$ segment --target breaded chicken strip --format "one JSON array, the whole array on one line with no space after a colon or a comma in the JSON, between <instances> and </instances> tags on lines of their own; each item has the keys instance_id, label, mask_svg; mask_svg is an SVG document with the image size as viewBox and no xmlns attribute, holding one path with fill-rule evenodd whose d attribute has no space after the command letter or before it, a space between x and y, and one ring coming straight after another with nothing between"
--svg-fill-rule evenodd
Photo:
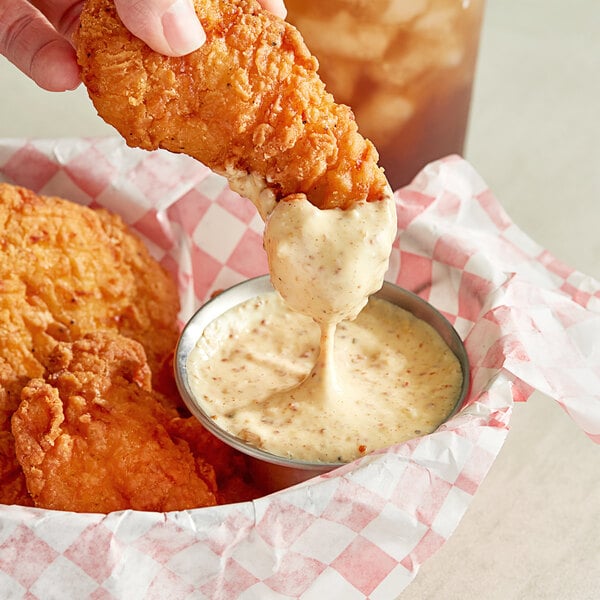
<instances>
[{"instance_id":1,"label":"breaded chicken strip","mask_svg":"<svg viewBox=\"0 0 600 600\"><path fill-rule=\"evenodd\" d=\"M278 200L301 193L319 208L348 207L358 200L380 200L388 187L382 169L377 166L378 155L372 143L359 135L353 114L347 106L336 104L317 74L318 64L294 27L261 8L255 0L195 0L196 11L207 35L207 42L198 50L184 57L167 57L156 53L129 32L120 21L112 0L86 0L76 41L83 80L100 116L118 130L130 145L150 150L161 148L190 155L228 178L233 188L252 197L253 191L244 186L243 177L249 175Z\"/></svg>"},{"instance_id":2,"label":"breaded chicken strip","mask_svg":"<svg viewBox=\"0 0 600 600\"><path fill-rule=\"evenodd\" d=\"M172 439L165 426L174 416L160 401L160 396L151 390L150 374L142 345L115 333L102 332L88 335L74 343L59 343L49 359L48 373L44 379L33 379L23 389L21 402L11 421L17 456L25 474L27 486L36 506L53 509L82 512L107 512L126 509L158 511L180 510L216 504L216 484L213 467L192 454L186 441Z\"/></svg>"},{"instance_id":3,"label":"breaded chicken strip","mask_svg":"<svg viewBox=\"0 0 600 600\"><path fill-rule=\"evenodd\" d=\"M0 354L13 368L17 376L35 377L42 373L44 358L58 341L70 341L86 333L101 329L114 330L141 343L145 349L152 372L159 373L164 362L169 360L178 339L177 315L179 310L178 292L172 276L152 257L142 241L129 230L120 217L101 209L96 210L61 199L39 196L25 188L0 183L0 340Z\"/></svg>"},{"instance_id":4,"label":"breaded chicken strip","mask_svg":"<svg viewBox=\"0 0 600 600\"><path fill-rule=\"evenodd\" d=\"M18 405L21 390L25 382L16 376L15 372L7 361L0 357L0 504L32 505L32 501L27 490L23 473L15 455L14 440L11 430L10 419L14 410Z\"/></svg>"},{"instance_id":5,"label":"breaded chicken strip","mask_svg":"<svg viewBox=\"0 0 600 600\"><path fill-rule=\"evenodd\" d=\"M21 467L16 458L14 446L14 439L10 431L0 431L0 480L1 484L0 493L0 504L30 506L34 504L28 492L24 476Z\"/></svg>"},{"instance_id":6,"label":"breaded chicken strip","mask_svg":"<svg viewBox=\"0 0 600 600\"><path fill-rule=\"evenodd\" d=\"M178 337L177 319L179 300L175 283L170 276L151 256L141 241L130 232L120 218L103 210L94 210L57 198L40 197L25 188L0 183L0 503L31 503L26 496L18 497L15 491L26 489L14 455L10 418L18 405L22 386L30 379L44 375L47 358L59 341L70 341L95 330L114 330L134 339L144 346L158 388L167 383L162 365L168 365Z\"/></svg>"},{"instance_id":7,"label":"breaded chicken strip","mask_svg":"<svg viewBox=\"0 0 600 600\"><path fill-rule=\"evenodd\" d=\"M211 433L194 417L181 418L176 416L167 424L167 428L172 437L187 442L193 454L211 464L215 471L217 486L217 503L225 504L252 500L265 494L252 480L247 457L218 439Z\"/></svg>"}]
</instances>

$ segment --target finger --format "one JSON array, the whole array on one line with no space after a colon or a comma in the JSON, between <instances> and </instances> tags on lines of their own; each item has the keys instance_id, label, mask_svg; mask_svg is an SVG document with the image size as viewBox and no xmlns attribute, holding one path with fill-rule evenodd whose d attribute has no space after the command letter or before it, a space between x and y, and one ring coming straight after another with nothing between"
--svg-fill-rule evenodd
<instances>
[{"instance_id":1,"label":"finger","mask_svg":"<svg viewBox=\"0 0 600 600\"><path fill-rule=\"evenodd\" d=\"M41 87L50 91L63 91L76 88L81 83L74 49L30 3L21 1L12 3L0 3L0 53Z\"/></svg>"},{"instance_id":2,"label":"finger","mask_svg":"<svg viewBox=\"0 0 600 600\"><path fill-rule=\"evenodd\" d=\"M259 0L259 2L262 6L262 7L283 19L287 16L287 10L284 4L283 0Z\"/></svg>"},{"instance_id":3,"label":"finger","mask_svg":"<svg viewBox=\"0 0 600 600\"><path fill-rule=\"evenodd\" d=\"M83 0L29 0L48 20L54 27L58 33L63 35L69 42L72 38L72 35L79 22L79 16L82 10Z\"/></svg>"},{"instance_id":4,"label":"finger","mask_svg":"<svg viewBox=\"0 0 600 600\"><path fill-rule=\"evenodd\" d=\"M206 40L205 34L195 12L192 0L115 0L117 11L125 26L135 35L144 41L154 50L160 53L171 56L181 56L189 53L203 45Z\"/></svg>"}]
</instances>

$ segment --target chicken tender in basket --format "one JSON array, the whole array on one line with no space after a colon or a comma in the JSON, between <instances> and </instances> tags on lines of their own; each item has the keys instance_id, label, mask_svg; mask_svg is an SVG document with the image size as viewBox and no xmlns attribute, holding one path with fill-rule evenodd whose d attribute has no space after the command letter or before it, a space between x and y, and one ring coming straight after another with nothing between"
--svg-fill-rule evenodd
<instances>
[{"instance_id":1,"label":"chicken tender in basket","mask_svg":"<svg viewBox=\"0 0 600 600\"><path fill-rule=\"evenodd\" d=\"M57 343L73 341L90 332L101 330L115 331L138 341L144 347L157 389L167 392L172 375L165 377L178 336L177 316L179 309L178 291L173 279L150 254L140 239L131 233L120 218L103 210L95 210L58 198L44 197L21 187L0 182L0 346L0 504L31 504L20 468L15 457L10 420L20 401L21 389L31 378L43 377L48 359ZM181 401L171 394L168 401L174 405Z\"/></svg>"},{"instance_id":2,"label":"chicken tender in basket","mask_svg":"<svg viewBox=\"0 0 600 600\"><path fill-rule=\"evenodd\" d=\"M82 512L107 512L126 509L157 511L181 510L216 504L216 481L213 467L191 452L187 442L170 436L166 428L170 420L177 417L161 403L160 395L152 391L150 371L141 345L116 333L101 332L88 335L74 342L59 343L50 357L47 376L31 380L22 390L22 400L11 420L17 456L25 474L27 486L36 506L53 509Z\"/></svg>"},{"instance_id":3,"label":"chicken tender in basket","mask_svg":"<svg viewBox=\"0 0 600 600\"><path fill-rule=\"evenodd\" d=\"M153 258L141 240L131 232L119 216L102 209L93 209L60 198L40 196L25 188L0 183L0 231L2 236L0 258L0 332L3 343L0 348L0 355L13 369L16 377L33 377L41 375L45 358L58 341L71 341L86 333L101 329L117 331L140 342L144 347L152 372L158 374L170 358L178 338L177 316L179 311L179 296L173 277Z\"/></svg>"},{"instance_id":4,"label":"chicken tender in basket","mask_svg":"<svg viewBox=\"0 0 600 600\"><path fill-rule=\"evenodd\" d=\"M357 201L373 201L383 198L388 187L373 144L360 136L351 108L336 103L317 73L318 64L294 27L260 7L256 0L195 0L196 11L207 35L207 41L201 48L184 57L166 57L155 52L129 32L120 21L112 0L86 0L75 42L83 80L100 116L118 130L130 145L150 150L160 148L188 154L229 179L231 187L256 201L261 192L277 200L305 195L318 208L347 208ZM248 176L255 182L249 191Z\"/></svg>"},{"instance_id":5,"label":"chicken tender in basket","mask_svg":"<svg viewBox=\"0 0 600 600\"><path fill-rule=\"evenodd\" d=\"M195 456L211 464L215 471L217 486L216 496L218 505L252 500L264 495L266 490L260 488L252 478L248 457L224 443L207 430L194 416L185 418L175 417L168 423L167 428L172 437L186 442Z\"/></svg>"}]
</instances>

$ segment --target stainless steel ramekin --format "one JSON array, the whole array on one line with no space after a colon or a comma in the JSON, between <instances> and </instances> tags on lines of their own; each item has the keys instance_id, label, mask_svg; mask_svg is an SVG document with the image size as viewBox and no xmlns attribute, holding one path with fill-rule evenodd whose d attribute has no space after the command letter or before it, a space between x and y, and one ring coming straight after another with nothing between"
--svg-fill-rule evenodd
<instances>
[{"instance_id":1,"label":"stainless steel ramekin","mask_svg":"<svg viewBox=\"0 0 600 600\"><path fill-rule=\"evenodd\" d=\"M186 405L194 416L210 431L221 440L250 457L254 477L264 490L274 491L300 482L338 467L343 463L310 462L278 456L251 445L219 427L206 413L201 403L193 394L187 375L187 365L189 355L205 329L210 323L235 306L260 295L273 291L269 276L265 275L245 281L226 290L203 305L188 322L182 332L176 349L175 374L177 385ZM465 399L469 389L470 373L468 357L464 346L457 332L446 318L430 304L414 294L392 283L385 282L382 289L375 295L408 311L434 328L459 360L463 377L462 386L453 411L448 418L457 412Z\"/></svg>"}]
</instances>

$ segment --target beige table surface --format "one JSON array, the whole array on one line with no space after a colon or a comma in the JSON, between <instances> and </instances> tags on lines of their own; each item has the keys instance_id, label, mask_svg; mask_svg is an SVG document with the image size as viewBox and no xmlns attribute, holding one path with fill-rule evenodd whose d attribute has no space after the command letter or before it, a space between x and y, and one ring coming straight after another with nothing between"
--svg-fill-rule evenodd
<instances>
[{"instance_id":1,"label":"beige table surface","mask_svg":"<svg viewBox=\"0 0 600 600\"><path fill-rule=\"evenodd\" d=\"M488 0L466 158L477 168L518 226L566 263L600 280L600 34L600 2L596 0ZM422 567L414 582L401 595L401 599L482 600L540 599L581 600L600 598L600 448L589 441L553 401L537 394L526 404L516 406L507 442L454 535L442 549ZM54 94L41 91L0 56L0 137L57 137L113 135L113 131L98 119L82 89L72 93Z\"/></svg>"}]
</instances>

